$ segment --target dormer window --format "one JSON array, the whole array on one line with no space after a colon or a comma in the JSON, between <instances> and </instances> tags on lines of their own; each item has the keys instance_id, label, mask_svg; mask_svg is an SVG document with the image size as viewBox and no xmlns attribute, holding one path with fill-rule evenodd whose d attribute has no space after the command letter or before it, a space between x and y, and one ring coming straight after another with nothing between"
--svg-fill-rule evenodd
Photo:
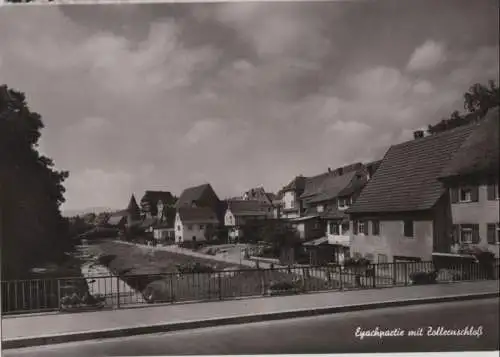
<instances>
[{"instance_id":1,"label":"dormer window","mask_svg":"<svg viewBox=\"0 0 500 357\"><path fill-rule=\"evenodd\" d=\"M350 198L343 197L338 199L338 208L341 209L345 209L349 208L350 204Z\"/></svg>"}]
</instances>

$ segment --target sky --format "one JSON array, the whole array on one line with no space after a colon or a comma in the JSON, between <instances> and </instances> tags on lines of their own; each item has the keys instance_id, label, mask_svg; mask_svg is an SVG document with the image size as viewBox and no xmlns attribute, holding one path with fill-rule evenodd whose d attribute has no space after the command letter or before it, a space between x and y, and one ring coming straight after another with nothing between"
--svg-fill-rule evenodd
<instances>
[{"instance_id":1,"label":"sky","mask_svg":"<svg viewBox=\"0 0 500 357\"><path fill-rule=\"evenodd\" d=\"M88 5L3 7L0 12L0 82L26 93L30 108L41 114L45 125L39 150L54 159L58 169L70 170L63 209L76 210L91 207L123 208L133 192L139 199L146 190L166 190L178 195L189 186L210 183L221 198L240 195L250 188L263 185L268 191L276 192L297 175L312 176L338 166L381 159L390 145L411 139L413 131L438 121L455 110L463 110L463 94L472 84L498 78L499 49L497 0L381 0L377 1L288 2Z\"/></svg>"}]
</instances>

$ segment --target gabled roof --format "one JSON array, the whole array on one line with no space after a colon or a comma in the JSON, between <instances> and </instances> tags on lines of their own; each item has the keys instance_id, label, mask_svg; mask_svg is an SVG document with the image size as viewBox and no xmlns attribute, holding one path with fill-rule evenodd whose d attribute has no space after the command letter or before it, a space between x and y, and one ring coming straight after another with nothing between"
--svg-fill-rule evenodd
<instances>
[{"instance_id":1,"label":"gabled roof","mask_svg":"<svg viewBox=\"0 0 500 357\"><path fill-rule=\"evenodd\" d=\"M171 205L175 203L175 199L173 195L168 191L155 191L147 190L141 200L141 205L148 204L153 206L157 206L158 202L161 200L164 205Z\"/></svg>"},{"instance_id":2,"label":"gabled roof","mask_svg":"<svg viewBox=\"0 0 500 357\"><path fill-rule=\"evenodd\" d=\"M262 187L256 187L258 188L253 188L245 192L249 200L255 200L263 202L271 203L274 198L274 194L266 192L264 188Z\"/></svg>"},{"instance_id":3,"label":"gabled roof","mask_svg":"<svg viewBox=\"0 0 500 357\"><path fill-rule=\"evenodd\" d=\"M238 216L262 216L267 215L267 209L269 206L260 201L254 200L231 200L227 202L228 206L228 210L230 210L233 215Z\"/></svg>"},{"instance_id":4,"label":"gabled roof","mask_svg":"<svg viewBox=\"0 0 500 357\"><path fill-rule=\"evenodd\" d=\"M127 208L127 211L132 214L140 212L140 209L137 203L134 195L132 195Z\"/></svg>"},{"instance_id":5,"label":"gabled roof","mask_svg":"<svg viewBox=\"0 0 500 357\"><path fill-rule=\"evenodd\" d=\"M333 175L330 173L325 174L319 179L315 178L316 182L312 180L310 186L306 183L306 189L301 197L303 199L308 203L316 203L331 200L337 197L344 190L350 187L358 172L359 171L351 171L340 175Z\"/></svg>"},{"instance_id":6,"label":"gabled roof","mask_svg":"<svg viewBox=\"0 0 500 357\"><path fill-rule=\"evenodd\" d=\"M445 166L464 141L476 127L475 125L468 125L437 134L409 141L390 147L374 175L361 192L360 196L356 200L347 213L399 212L425 210L432 208L444 191L442 184L438 181L438 177Z\"/></svg>"},{"instance_id":7,"label":"gabled roof","mask_svg":"<svg viewBox=\"0 0 500 357\"><path fill-rule=\"evenodd\" d=\"M191 187L184 190L181 194L176 204L176 207L189 206L198 201L202 199L205 194L211 191L215 194L210 184L202 184L202 185Z\"/></svg>"},{"instance_id":8,"label":"gabled roof","mask_svg":"<svg viewBox=\"0 0 500 357\"><path fill-rule=\"evenodd\" d=\"M212 209L204 207L180 207L177 211L179 215L182 222L185 223L214 223L214 224L218 223L217 215Z\"/></svg>"},{"instance_id":9,"label":"gabled roof","mask_svg":"<svg viewBox=\"0 0 500 357\"><path fill-rule=\"evenodd\" d=\"M306 177L305 177L301 175L294 178L294 179L281 189L281 192L292 191L302 192L304 190L305 186Z\"/></svg>"},{"instance_id":10,"label":"gabled roof","mask_svg":"<svg viewBox=\"0 0 500 357\"><path fill-rule=\"evenodd\" d=\"M127 213L123 214L117 214L110 216L107 222L108 225L114 226L119 225L122 221L126 219L126 217Z\"/></svg>"},{"instance_id":11,"label":"gabled roof","mask_svg":"<svg viewBox=\"0 0 500 357\"><path fill-rule=\"evenodd\" d=\"M440 174L442 178L461 176L478 173L481 174L487 174L498 175L500 158L499 135L499 107L489 110L484 119L478 124L476 129L471 134L462 144L449 163Z\"/></svg>"},{"instance_id":12,"label":"gabled roof","mask_svg":"<svg viewBox=\"0 0 500 357\"><path fill-rule=\"evenodd\" d=\"M155 218L146 218L141 222L140 227L145 229L153 226L157 223L157 219Z\"/></svg>"}]
</instances>

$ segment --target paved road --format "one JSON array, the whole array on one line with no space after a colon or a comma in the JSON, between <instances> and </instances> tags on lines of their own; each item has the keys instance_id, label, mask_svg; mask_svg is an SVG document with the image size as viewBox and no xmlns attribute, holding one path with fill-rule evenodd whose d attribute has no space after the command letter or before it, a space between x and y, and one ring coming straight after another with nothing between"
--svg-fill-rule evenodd
<instances>
[{"instance_id":1,"label":"paved road","mask_svg":"<svg viewBox=\"0 0 500 357\"><path fill-rule=\"evenodd\" d=\"M476 350L499 350L499 307L497 298L473 301L383 309L369 311L321 316L312 318L305 318L185 331L117 339L91 341L4 351L4 356L35 356L40 357L51 356L73 356L77 357L92 356L159 355L217 354L328 353L399 352L471 351ZM435 328L442 326L447 329L483 326L481 337L466 336L428 337L386 337L380 338L366 337L361 340L354 335L358 326L365 330L375 329L378 325L381 330L397 328L407 330L430 326Z\"/></svg>"}]
</instances>

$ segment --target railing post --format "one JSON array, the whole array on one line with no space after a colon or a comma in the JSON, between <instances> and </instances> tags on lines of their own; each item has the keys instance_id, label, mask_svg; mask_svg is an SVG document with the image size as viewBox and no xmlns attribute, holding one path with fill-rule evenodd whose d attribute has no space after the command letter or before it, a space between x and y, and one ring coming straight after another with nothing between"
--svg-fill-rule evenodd
<instances>
[{"instance_id":1,"label":"railing post","mask_svg":"<svg viewBox=\"0 0 500 357\"><path fill-rule=\"evenodd\" d=\"M408 284L408 277L407 270L408 272L407 265L409 263L404 262L403 264L404 270L405 286L409 285Z\"/></svg>"},{"instance_id":2,"label":"railing post","mask_svg":"<svg viewBox=\"0 0 500 357\"><path fill-rule=\"evenodd\" d=\"M120 304L121 300L120 293L120 277L118 276L116 276L117 286L117 309L120 309Z\"/></svg>"},{"instance_id":3,"label":"railing post","mask_svg":"<svg viewBox=\"0 0 500 357\"><path fill-rule=\"evenodd\" d=\"M343 278L343 273L342 275L343 267L345 266L341 265L338 265L339 269L339 274L340 286L340 290L343 290L344 289Z\"/></svg>"},{"instance_id":4,"label":"railing post","mask_svg":"<svg viewBox=\"0 0 500 357\"><path fill-rule=\"evenodd\" d=\"M57 279L57 298L58 296L57 300L58 308L59 310L61 307L61 288L60 279Z\"/></svg>"},{"instance_id":5,"label":"railing post","mask_svg":"<svg viewBox=\"0 0 500 357\"><path fill-rule=\"evenodd\" d=\"M373 288L376 288L376 269L377 265L375 264L373 264L372 267L372 271L373 275L372 273L373 282L372 284Z\"/></svg>"},{"instance_id":6,"label":"railing post","mask_svg":"<svg viewBox=\"0 0 500 357\"><path fill-rule=\"evenodd\" d=\"M393 261L391 264L392 264L392 269L393 285L396 286L397 284L397 272L396 265Z\"/></svg>"},{"instance_id":7,"label":"railing post","mask_svg":"<svg viewBox=\"0 0 500 357\"><path fill-rule=\"evenodd\" d=\"M218 274L219 296L219 300L223 300L223 293L222 289L223 289L222 281L222 277L220 271Z\"/></svg>"},{"instance_id":8,"label":"railing post","mask_svg":"<svg viewBox=\"0 0 500 357\"><path fill-rule=\"evenodd\" d=\"M174 284L174 278L173 274L170 274L170 288L169 286L170 292L170 298L172 303L176 302L175 301L174 294L173 282Z\"/></svg>"}]
</instances>

